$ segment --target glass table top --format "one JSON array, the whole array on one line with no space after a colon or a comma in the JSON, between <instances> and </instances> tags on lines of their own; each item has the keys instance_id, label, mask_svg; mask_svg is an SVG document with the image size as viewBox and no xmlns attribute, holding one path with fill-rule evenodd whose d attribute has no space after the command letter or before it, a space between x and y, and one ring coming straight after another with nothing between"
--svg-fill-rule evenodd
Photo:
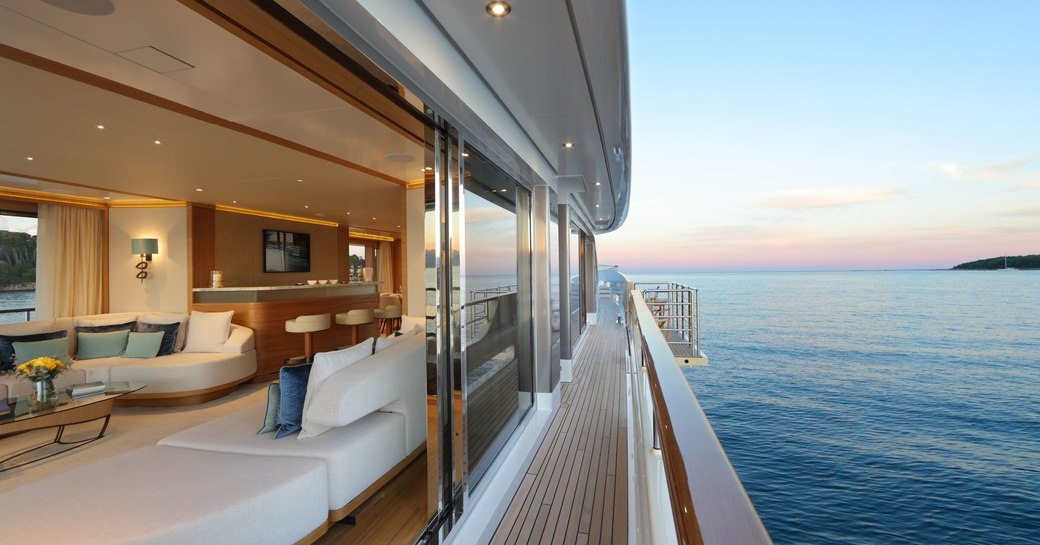
<instances>
[{"instance_id":1,"label":"glass table top","mask_svg":"<svg viewBox=\"0 0 1040 545\"><path fill-rule=\"evenodd\" d=\"M6 410L3 403L0 403L0 425L16 422L76 409L81 407L114 399L140 390L147 386L146 382L132 381L105 382L105 392L82 396L72 397L65 391L58 392L57 400L45 403L37 402L33 393L6 400Z\"/></svg>"}]
</instances>

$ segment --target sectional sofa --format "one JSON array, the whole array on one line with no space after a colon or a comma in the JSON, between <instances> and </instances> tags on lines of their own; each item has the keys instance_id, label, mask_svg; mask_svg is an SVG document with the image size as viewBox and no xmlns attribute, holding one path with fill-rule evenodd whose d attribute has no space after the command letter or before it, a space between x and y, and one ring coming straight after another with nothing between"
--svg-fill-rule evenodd
<instances>
[{"instance_id":1,"label":"sectional sofa","mask_svg":"<svg viewBox=\"0 0 1040 545\"><path fill-rule=\"evenodd\" d=\"M257 364L253 330L230 322L230 314L215 316L222 313L196 313L126 312L23 322L0 325L0 342L36 338L44 334L64 332L67 345L67 353L73 360L72 369L56 378L55 387L62 389L77 383L97 381L142 381L147 383L147 388L119 399L121 405L151 405L172 406L199 403L222 397L256 374ZM133 358L120 355L83 359L77 351L77 332L103 331L129 327L133 329L172 330L177 323L175 339L170 339L170 354L147 358ZM32 392L32 384L27 380L9 374L0 376L0 398L12 398ZM200 341L188 346L191 336Z\"/></svg>"},{"instance_id":2,"label":"sectional sofa","mask_svg":"<svg viewBox=\"0 0 1040 545\"><path fill-rule=\"evenodd\" d=\"M211 544L242 543L279 545L311 543L327 531L328 525L348 515L426 449L426 336L417 328L373 355L348 363L316 384L312 368L306 396L303 426L319 435L294 433L278 439L257 432L264 424L268 404L262 398L246 409L166 437L154 446L142 448L2 494L0 504L4 506L2 536L13 543L36 542L91 544ZM39 517L40 506L51 506L56 501L63 506L58 520Z\"/></svg>"}]
</instances>

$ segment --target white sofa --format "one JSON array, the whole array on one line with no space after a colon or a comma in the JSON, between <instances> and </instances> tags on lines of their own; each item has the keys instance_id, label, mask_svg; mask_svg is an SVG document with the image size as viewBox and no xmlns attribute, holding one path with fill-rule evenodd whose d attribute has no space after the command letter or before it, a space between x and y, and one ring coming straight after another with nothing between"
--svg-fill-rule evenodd
<instances>
[{"instance_id":1,"label":"white sofa","mask_svg":"<svg viewBox=\"0 0 1040 545\"><path fill-rule=\"evenodd\" d=\"M189 543L202 545L233 543L308 544L324 533L329 524L346 516L425 449L427 415L425 334L419 333L332 374L314 394L313 400L325 395L325 408L349 421L315 437L302 438L292 435L278 439L256 433L263 423L266 399L238 412L167 437L157 444L1 494L0 505L5 505L3 536L13 542L45 541L84 544L135 543L148 544ZM62 525L40 524L34 510L55 500L77 508L62 510Z\"/></svg>"},{"instance_id":2,"label":"white sofa","mask_svg":"<svg viewBox=\"0 0 1040 545\"><path fill-rule=\"evenodd\" d=\"M231 324L228 338L219 352L182 352L190 325L189 315L181 313L127 312L33 321L0 325L0 334L17 336L65 330L67 334L69 353L74 358L72 368L57 378L55 384L59 390L78 383L97 381L144 381L148 387L120 399L121 403L145 405L179 405L204 402L225 395L255 375L257 364L253 331L247 327ZM158 323L180 322L174 353L149 359L110 357L82 360L76 360L76 325L123 324L131 321ZM11 375L0 375L0 398L12 398L32 392L32 384L27 380Z\"/></svg>"}]
</instances>

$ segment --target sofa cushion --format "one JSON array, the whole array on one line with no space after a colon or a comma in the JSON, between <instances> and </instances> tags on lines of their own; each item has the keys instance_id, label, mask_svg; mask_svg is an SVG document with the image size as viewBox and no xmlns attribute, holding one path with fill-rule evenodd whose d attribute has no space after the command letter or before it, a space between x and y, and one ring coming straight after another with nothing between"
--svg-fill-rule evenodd
<instances>
[{"instance_id":1,"label":"sofa cushion","mask_svg":"<svg viewBox=\"0 0 1040 545\"><path fill-rule=\"evenodd\" d=\"M14 335L0 335L0 371L6 371L12 369L15 363L15 351L13 345L14 342L35 342L63 338L67 337L68 332L64 330L52 331Z\"/></svg>"},{"instance_id":2,"label":"sofa cushion","mask_svg":"<svg viewBox=\"0 0 1040 545\"><path fill-rule=\"evenodd\" d=\"M124 329L105 332L77 332L77 352L76 359L83 360L118 356L124 353L127 343L130 330Z\"/></svg>"},{"instance_id":3,"label":"sofa cushion","mask_svg":"<svg viewBox=\"0 0 1040 545\"><path fill-rule=\"evenodd\" d=\"M305 417L313 426L335 427L347 425L397 400L401 394L401 366L378 361L372 357L356 363L331 376L316 393L307 408Z\"/></svg>"},{"instance_id":4,"label":"sofa cushion","mask_svg":"<svg viewBox=\"0 0 1040 545\"><path fill-rule=\"evenodd\" d=\"M277 429L277 415L280 404L280 387L279 383L275 382L269 385L265 412L261 429L256 434L260 435L273 432Z\"/></svg>"},{"instance_id":5,"label":"sofa cushion","mask_svg":"<svg viewBox=\"0 0 1040 545\"><path fill-rule=\"evenodd\" d=\"M138 321L141 324L166 325L175 323L179 324L173 351L176 352L183 350L187 334L189 314L184 313L145 313L140 316Z\"/></svg>"},{"instance_id":6,"label":"sofa cushion","mask_svg":"<svg viewBox=\"0 0 1040 545\"><path fill-rule=\"evenodd\" d=\"M135 332L130 332L123 358L151 359L156 357L164 340L164 333L160 331L147 333Z\"/></svg>"},{"instance_id":7,"label":"sofa cushion","mask_svg":"<svg viewBox=\"0 0 1040 545\"><path fill-rule=\"evenodd\" d=\"M411 329L395 332L395 335L388 337L381 337L376 340L374 350L377 353L414 335L418 334L422 331L422 327L416 323Z\"/></svg>"},{"instance_id":8,"label":"sofa cushion","mask_svg":"<svg viewBox=\"0 0 1040 545\"><path fill-rule=\"evenodd\" d=\"M141 322L136 325L136 332L143 333L151 333L158 332L162 333L158 350L156 355L161 356L169 355L175 352L179 328L180 330L180 321L167 324L161 324Z\"/></svg>"},{"instance_id":9,"label":"sofa cushion","mask_svg":"<svg viewBox=\"0 0 1040 545\"><path fill-rule=\"evenodd\" d=\"M64 335L53 339L26 342L22 341L16 341L11 343L14 351L15 359L15 363L18 364L40 357L50 357L58 359L64 362L68 362L72 359L68 353L68 341Z\"/></svg>"},{"instance_id":10,"label":"sofa cushion","mask_svg":"<svg viewBox=\"0 0 1040 545\"><path fill-rule=\"evenodd\" d=\"M145 394L197 392L215 387L245 381L256 373L256 362L255 351L244 354L220 354L179 352L172 355L147 359L112 358L99 360L87 360L81 365L87 365L94 361L113 362L109 367L109 381L137 381L146 382L148 386L136 393ZM91 380L107 380L99 377Z\"/></svg>"},{"instance_id":11,"label":"sofa cushion","mask_svg":"<svg viewBox=\"0 0 1040 545\"><path fill-rule=\"evenodd\" d=\"M221 352L224 344L228 340L230 327L233 311L219 312L208 312L192 311L189 321L186 343L183 352Z\"/></svg>"},{"instance_id":12,"label":"sofa cushion","mask_svg":"<svg viewBox=\"0 0 1040 545\"><path fill-rule=\"evenodd\" d=\"M317 437L302 441L274 441L267 435L255 435L256 425L263 416L264 404L259 400L245 409L169 436L158 442L163 445L251 455L312 458L324 461L328 472L328 510L341 509L391 469L407 455L404 442L404 418L399 414L376 412L348 426L334 429Z\"/></svg>"},{"instance_id":13,"label":"sofa cushion","mask_svg":"<svg viewBox=\"0 0 1040 545\"><path fill-rule=\"evenodd\" d=\"M279 439L300 431L302 427L302 416L311 364L282 367L279 372L280 394L279 407L277 419L277 428L273 439Z\"/></svg>"},{"instance_id":14,"label":"sofa cushion","mask_svg":"<svg viewBox=\"0 0 1040 545\"><path fill-rule=\"evenodd\" d=\"M337 372L359 361L372 354L374 339L370 338L346 349L329 352L319 353L315 355L308 380L305 399L302 409L302 428L297 438L302 439L316 436L329 430L332 426L325 426L309 420L307 416L307 409L310 401L328 378Z\"/></svg>"},{"instance_id":15,"label":"sofa cushion","mask_svg":"<svg viewBox=\"0 0 1040 545\"><path fill-rule=\"evenodd\" d=\"M233 543L268 545L296 543L327 522L327 473L323 462L313 459L240 455L171 447L152 446L131 451L0 494L3 511L3 543L62 543L82 545L213 545ZM40 511L58 508L60 514L49 518Z\"/></svg>"}]
</instances>

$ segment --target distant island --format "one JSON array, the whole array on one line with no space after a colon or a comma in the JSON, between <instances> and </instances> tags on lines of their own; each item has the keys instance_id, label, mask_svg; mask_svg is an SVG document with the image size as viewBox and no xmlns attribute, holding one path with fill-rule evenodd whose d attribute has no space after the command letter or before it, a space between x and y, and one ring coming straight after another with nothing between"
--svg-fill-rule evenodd
<instances>
[{"instance_id":1,"label":"distant island","mask_svg":"<svg viewBox=\"0 0 1040 545\"><path fill-rule=\"evenodd\" d=\"M952 268L954 270L996 270L1005 268L1005 256L1001 256L959 264ZM1006 267L1025 270L1030 269L1040 269L1040 255L1028 255L1024 256L1006 256Z\"/></svg>"}]
</instances>

